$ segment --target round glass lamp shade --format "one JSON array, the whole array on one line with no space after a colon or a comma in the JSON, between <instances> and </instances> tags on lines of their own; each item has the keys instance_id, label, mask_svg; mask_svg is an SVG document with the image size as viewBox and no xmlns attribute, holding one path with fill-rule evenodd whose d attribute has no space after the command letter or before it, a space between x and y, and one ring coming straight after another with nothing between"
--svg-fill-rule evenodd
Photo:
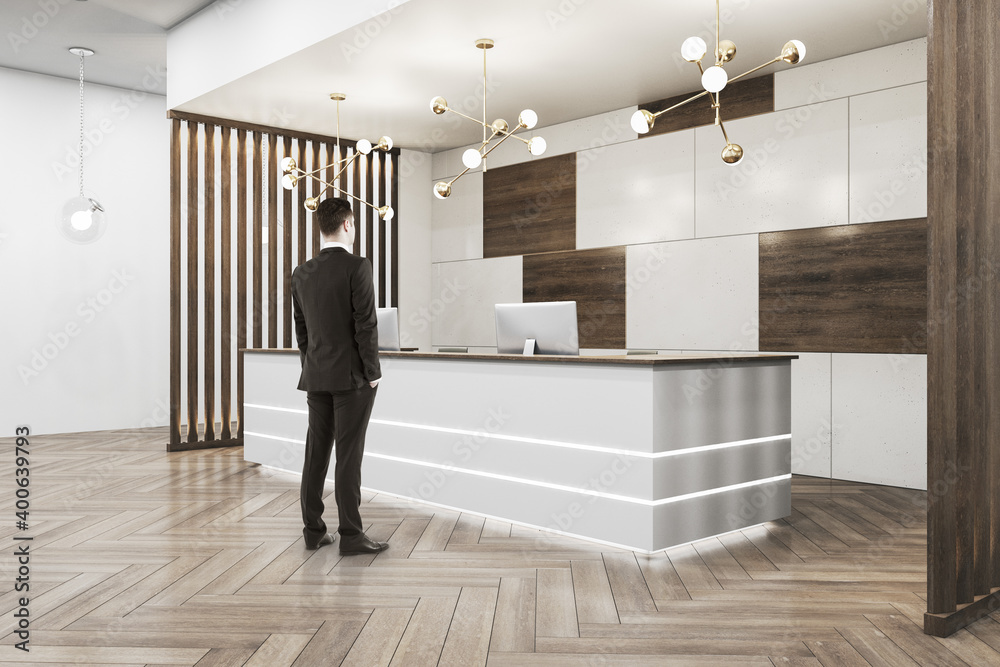
<instances>
[{"instance_id":1,"label":"round glass lamp shade","mask_svg":"<svg viewBox=\"0 0 1000 667\"><path fill-rule=\"evenodd\" d=\"M744 156L744 151L740 145L730 143L725 146L722 152L722 158L725 163L731 166L736 166L741 162Z\"/></svg>"},{"instance_id":2,"label":"round glass lamp shade","mask_svg":"<svg viewBox=\"0 0 1000 667\"><path fill-rule=\"evenodd\" d=\"M699 62L704 56L707 51L707 46L704 40L696 36L687 38L682 44L681 49L681 54L684 59L690 62Z\"/></svg>"},{"instance_id":3,"label":"round glass lamp shade","mask_svg":"<svg viewBox=\"0 0 1000 667\"><path fill-rule=\"evenodd\" d=\"M106 230L106 217L104 209L95 199L83 196L77 196L67 201L63 207L58 224L61 233L69 240L75 243L84 244L94 242L102 236Z\"/></svg>"},{"instance_id":4,"label":"round glass lamp shade","mask_svg":"<svg viewBox=\"0 0 1000 667\"><path fill-rule=\"evenodd\" d=\"M381 136L378 143L378 148L383 151L390 151L393 146L393 142L391 138L387 136Z\"/></svg>"},{"instance_id":5,"label":"round glass lamp shade","mask_svg":"<svg viewBox=\"0 0 1000 667\"><path fill-rule=\"evenodd\" d=\"M463 164L470 169L474 169L483 163L483 157L475 148L471 148L463 153L462 154L462 164Z\"/></svg>"},{"instance_id":6,"label":"round glass lamp shade","mask_svg":"<svg viewBox=\"0 0 1000 667\"><path fill-rule=\"evenodd\" d=\"M639 134L647 134L652 128L656 118L647 110L639 109L631 116L630 124L632 129Z\"/></svg>"},{"instance_id":7,"label":"round glass lamp shade","mask_svg":"<svg viewBox=\"0 0 1000 667\"><path fill-rule=\"evenodd\" d=\"M360 154L367 155L371 152L372 148L371 142L365 139L362 139L356 142L356 149Z\"/></svg>"},{"instance_id":8,"label":"round glass lamp shade","mask_svg":"<svg viewBox=\"0 0 1000 667\"><path fill-rule=\"evenodd\" d=\"M389 206L385 205L378 208L378 213L380 218L384 220L392 220L394 216L394 210Z\"/></svg>"},{"instance_id":9,"label":"round glass lamp shade","mask_svg":"<svg viewBox=\"0 0 1000 667\"><path fill-rule=\"evenodd\" d=\"M280 165L283 173L288 173L295 170L297 165L293 157L286 157L281 160Z\"/></svg>"},{"instance_id":10,"label":"round glass lamp shade","mask_svg":"<svg viewBox=\"0 0 1000 667\"><path fill-rule=\"evenodd\" d=\"M288 190L292 190L296 185L298 179L295 175L290 173L286 173L282 178L281 182L284 189Z\"/></svg>"},{"instance_id":11,"label":"round glass lamp shade","mask_svg":"<svg viewBox=\"0 0 1000 667\"><path fill-rule=\"evenodd\" d=\"M797 64L804 60L806 55L806 48L803 42L796 40L790 40L782 47L781 59L790 64Z\"/></svg>"},{"instance_id":12,"label":"round glass lamp shade","mask_svg":"<svg viewBox=\"0 0 1000 667\"><path fill-rule=\"evenodd\" d=\"M437 183L434 187L434 192L435 196L439 199L444 199L451 195L451 185L446 182L442 181Z\"/></svg>"},{"instance_id":13,"label":"round glass lamp shade","mask_svg":"<svg viewBox=\"0 0 1000 667\"><path fill-rule=\"evenodd\" d=\"M728 81L728 75L722 67L716 66L712 66L705 70L702 77L702 84L704 89L712 93L717 93L724 89Z\"/></svg>"},{"instance_id":14,"label":"round glass lamp shade","mask_svg":"<svg viewBox=\"0 0 1000 667\"><path fill-rule=\"evenodd\" d=\"M533 137L528 143L529 152L534 156L539 156L543 154L547 147L546 141L541 137Z\"/></svg>"},{"instance_id":15,"label":"round glass lamp shade","mask_svg":"<svg viewBox=\"0 0 1000 667\"><path fill-rule=\"evenodd\" d=\"M519 116L519 123L527 129L531 129L536 126L538 119L536 112L530 109L524 109Z\"/></svg>"}]
</instances>

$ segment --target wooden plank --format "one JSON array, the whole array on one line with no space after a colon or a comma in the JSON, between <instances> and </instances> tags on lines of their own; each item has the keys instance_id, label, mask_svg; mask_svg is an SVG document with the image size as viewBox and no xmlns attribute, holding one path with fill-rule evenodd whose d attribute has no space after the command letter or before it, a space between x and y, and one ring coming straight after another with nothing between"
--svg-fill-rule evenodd
<instances>
[{"instance_id":1,"label":"wooden plank","mask_svg":"<svg viewBox=\"0 0 1000 667\"><path fill-rule=\"evenodd\" d=\"M242 132L257 132L263 134L275 134L305 141L327 142L335 139L326 135L298 131L288 128L252 123L206 115L173 110L168 110L167 117L172 119L191 120L201 123L212 124L229 127ZM344 146L353 148L356 142L346 139L340 140ZM400 149L394 147L393 152L398 155Z\"/></svg>"},{"instance_id":2,"label":"wooden plank","mask_svg":"<svg viewBox=\"0 0 1000 667\"><path fill-rule=\"evenodd\" d=\"M297 219L298 223L297 244L297 257L296 266L306 262L310 257L307 253L307 223L312 216L304 206L308 195L308 184L301 181L297 187L298 193ZM297 143L297 149L298 153L297 164L301 171L310 171L306 161L307 151L307 143L300 139Z\"/></svg>"},{"instance_id":3,"label":"wooden plank","mask_svg":"<svg viewBox=\"0 0 1000 667\"><path fill-rule=\"evenodd\" d=\"M604 553L604 561L606 569L618 612L655 612L657 609L646 581L634 554L630 553Z\"/></svg>"},{"instance_id":4,"label":"wooden plank","mask_svg":"<svg viewBox=\"0 0 1000 667\"><path fill-rule=\"evenodd\" d=\"M268 348L278 348L278 270L278 193L279 187L278 174L277 135L271 132L268 136L268 161L267 166L268 188L268 262L267 266L268 302Z\"/></svg>"},{"instance_id":5,"label":"wooden plank","mask_svg":"<svg viewBox=\"0 0 1000 667\"><path fill-rule=\"evenodd\" d=\"M525 303L548 301L576 301L580 348L626 348L626 247L613 247L525 256L522 261L522 298Z\"/></svg>"},{"instance_id":6,"label":"wooden plank","mask_svg":"<svg viewBox=\"0 0 1000 667\"><path fill-rule=\"evenodd\" d=\"M232 191L231 128L223 126L221 130L220 178L221 198L220 211L221 277L220 330L220 405L221 427L220 440L230 440L234 437L231 428L232 418L232 379L231 375L232 359L234 349L231 332L232 322L232 283L231 266L232 246L231 241Z\"/></svg>"},{"instance_id":7,"label":"wooden plank","mask_svg":"<svg viewBox=\"0 0 1000 667\"><path fill-rule=\"evenodd\" d=\"M503 577L500 584L489 649L493 652L534 652L535 633L536 578L517 578Z\"/></svg>"},{"instance_id":8,"label":"wooden plank","mask_svg":"<svg viewBox=\"0 0 1000 667\"><path fill-rule=\"evenodd\" d=\"M586 561L572 560L572 567L573 584L576 598L576 613L579 623L616 623L620 622L613 594L604 565L603 561Z\"/></svg>"},{"instance_id":9,"label":"wooden plank","mask_svg":"<svg viewBox=\"0 0 1000 667\"><path fill-rule=\"evenodd\" d=\"M340 667L367 667L375 665L389 665L412 614L411 609L381 608L374 611L345 658Z\"/></svg>"},{"instance_id":10,"label":"wooden plank","mask_svg":"<svg viewBox=\"0 0 1000 667\"><path fill-rule=\"evenodd\" d=\"M537 601L535 634L539 637L579 637L579 628L577 620L572 571L564 569L538 569L537 574Z\"/></svg>"},{"instance_id":11,"label":"wooden plank","mask_svg":"<svg viewBox=\"0 0 1000 667\"><path fill-rule=\"evenodd\" d=\"M255 131L252 136L253 144L252 149L253 195L252 228L252 245L251 249L252 267L252 339L254 348L259 349L263 347L263 315L262 311L263 287L263 161L262 149L263 143L261 133Z\"/></svg>"},{"instance_id":12,"label":"wooden plank","mask_svg":"<svg viewBox=\"0 0 1000 667\"><path fill-rule=\"evenodd\" d=\"M462 590L437 667L462 667L485 666L489 652L490 638L494 615L497 603L498 588L468 587Z\"/></svg>"},{"instance_id":13,"label":"wooden plank","mask_svg":"<svg viewBox=\"0 0 1000 667\"><path fill-rule=\"evenodd\" d=\"M426 665L436 665L440 657L456 607L457 600L446 598L423 598L417 604L390 665L397 667L409 665L419 666Z\"/></svg>"},{"instance_id":14,"label":"wooden plank","mask_svg":"<svg viewBox=\"0 0 1000 667\"><path fill-rule=\"evenodd\" d=\"M365 623L351 620L326 620L292 664L296 667L313 667L317 665L341 664L362 630Z\"/></svg>"},{"instance_id":15,"label":"wooden plank","mask_svg":"<svg viewBox=\"0 0 1000 667\"><path fill-rule=\"evenodd\" d=\"M187 197L187 301L187 399L187 420L188 424L187 439L188 444L199 442L199 368L198 337L199 271L198 260L199 254L198 177L198 142L199 127L197 123L188 122Z\"/></svg>"},{"instance_id":16,"label":"wooden plank","mask_svg":"<svg viewBox=\"0 0 1000 667\"><path fill-rule=\"evenodd\" d=\"M318 255L321 248L321 236L319 227L314 218L312 229L312 256ZM311 145L312 150L311 157L310 170L314 170L320 168L320 142L313 141ZM316 180L309 179L312 190L312 196L322 200L326 187Z\"/></svg>"},{"instance_id":17,"label":"wooden plank","mask_svg":"<svg viewBox=\"0 0 1000 667\"><path fill-rule=\"evenodd\" d=\"M771 351L920 354L926 351L927 315L927 219L906 220L764 233L759 235L759 271L760 349Z\"/></svg>"},{"instance_id":18,"label":"wooden plank","mask_svg":"<svg viewBox=\"0 0 1000 667\"><path fill-rule=\"evenodd\" d=\"M362 195L362 183L361 168L363 158L359 157L353 161L350 169L347 173L351 175L352 181L352 194L360 198ZM354 243L353 254L361 256L362 231L363 227L358 227ZM362 220L356 214L355 219L356 225ZM356 210L356 203L354 207Z\"/></svg>"},{"instance_id":19,"label":"wooden plank","mask_svg":"<svg viewBox=\"0 0 1000 667\"><path fill-rule=\"evenodd\" d=\"M286 665L290 665L311 639L311 635L303 634L271 634L263 644L256 650L251 658L245 663L243 667L274 667Z\"/></svg>"},{"instance_id":20,"label":"wooden plank","mask_svg":"<svg viewBox=\"0 0 1000 667\"><path fill-rule=\"evenodd\" d=\"M172 119L170 133L170 244L169 253L170 275L170 302L169 363L170 367L169 402L169 440L167 446L168 451L181 442L181 417L180 413L181 399L181 257L181 121Z\"/></svg>"},{"instance_id":21,"label":"wooden plank","mask_svg":"<svg viewBox=\"0 0 1000 667\"><path fill-rule=\"evenodd\" d=\"M295 266L292 255L293 245L292 231L293 227L292 198L292 190L284 190L282 198L283 209L282 214L282 282L283 307L282 312L282 345L286 348L291 348L295 346L293 342L293 306L291 294L291 274ZM283 156L292 156L292 138L286 135L283 139Z\"/></svg>"},{"instance_id":22,"label":"wooden plank","mask_svg":"<svg viewBox=\"0 0 1000 667\"><path fill-rule=\"evenodd\" d=\"M204 183L203 187L204 225L204 323L204 352L203 356L204 386L204 403L205 425L204 440L210 442L216 439L215 426L215 308L216 295L215 288L216 275L215 268L215 176L215 139L216 129L214 125L205 125L204 130Z\"/></svg>"},{"instance_id":23,"label":"wooden plank","mask_svg":"<svg viewBox=\"0 0 1000 667\"><path fill-rule=\"evenodd\" d=\"M398 307L399 283L399 201L398 154L391 154L387 163L389 171L390 189L390 205L395 213L390 225L390 253L391 257L390 272L390 279L391 307Z\"/></svg>"},{"instance_id":24,"label":"wooden plank","mask_svg":"<svg viewBox=\"0 0 1000 667\"><path fill-rule=\"evenodd\" d=\"M237 217L236 221L237 231L236 259L237 267L236 294L236 350L241 350L246 347L247 339L247 268L246 264L247 242L247 138L245 130L237 130ZM243 385L244 361L242 352L237 352L237 417L238 423L237 438L242 440L244 423L243 402Z\"/></svg>"},{"instance_id":25,"label":"wooden plank","mask_svg":"<svg viewBox=\"0 0 1000 667\"><path fill-rule=\"evenodd\" d=\"M740 80L727 86L721 94L721 110L723 122L774 111L774 74L770 73L758 77ZM653 127L648 133L639 135L639 139L677 131L715 124L715 115L710 97L705 96L664 114L657 118ZM679 95L639 105L639 108L655 113L673 106L691 97L695 92ZM695 65L690 65L691 73L697 74ZM720 152L724 143L720 132Z\"/></svg>"},{"instance_id":26,"label":"wooden plank","mask_svg":"<svg viewBox=\"0 0 1000 667\"><path fill-rule=\"evenodd\" d=\"M488 170L484 175L483 220L483 258L572 250L576 248L576 153L572 153ZM461 187L462 182L458 181L454 187Z\"/></svg>"},{"instance_id":27,"label":"wooden plank","mask_svg":"<svg viewBox=\"0 0 1000 667\"><path fill-rule=\"evenodd\" d=\"M373 218L378 220L378 307L387 307L387 285L388 281L387 268L387 222L373 211ZM378 185L377 189L378 197L376 205L381 206L386 204L387 190L386 186L387 156L380 152L376 162L377 171L375 175Z\"/></svg>"},{"instance_id":28,"label":"wooden plank","mask_svg":"<svg viewBox=\"0 0 1000 667\"><path fill-rule=\"evenodd\" d=\"M371 260L374 268L377 260L375 253L375 226L373 212L370 207L355 202L354 209L356 219L360 212L362 222L358 229L364 231L365 256ZM376 154L374 151L364 157L364 201L373 202L376 197L376 187L375 170Z\"/></svg>"}]
</instances>

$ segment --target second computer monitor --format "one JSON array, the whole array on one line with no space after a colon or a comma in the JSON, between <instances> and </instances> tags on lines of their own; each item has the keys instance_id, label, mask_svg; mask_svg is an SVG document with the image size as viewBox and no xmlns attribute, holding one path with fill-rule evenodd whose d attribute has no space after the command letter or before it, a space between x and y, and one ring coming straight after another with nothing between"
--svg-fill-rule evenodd
<instances>
[{"instance_id":1,"label":"second computer monitor","mask_svg":"<svg viewBox=\"0 0 1000 667\"><path fill-rule=\"evenodd\" d=\"M397 308L376 308L378 332L378 342L380 351L400 351L400 346Z\"/></svg>"},{"instance_id":2,"label":"second computer monitor","mask_svg":"<svg viewBox=\"0 0 1000 667\"><path fill-rule=\"evenodd\" d=\"M526 340L535 339L537 354L564 355L579 355L576 301L550 302L495 304L497 342L498 354L519 354L524 352Z\"/></svg>"}]
</instances>

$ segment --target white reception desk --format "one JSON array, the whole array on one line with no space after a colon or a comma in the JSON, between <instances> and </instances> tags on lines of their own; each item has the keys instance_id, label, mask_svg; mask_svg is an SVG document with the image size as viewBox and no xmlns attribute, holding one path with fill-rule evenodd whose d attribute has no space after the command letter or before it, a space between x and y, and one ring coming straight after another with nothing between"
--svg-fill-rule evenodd
<instances>
[{"instance_id":1,"label":"white reception desk","mask_svg":"<svg viewBox=\"0 0 1000 667\"><path fill-rule=\"evenodd\" d=\"M794 355L558 357L388 352L381 355L383 373L368 432L362 479L366 488L473 513L649 552L790 515L790 363ZM307 423L305 394L296 390L300 370L298 350L246 350L244 360L245 460L300 473Z\"/></svg>"}]
</instances>

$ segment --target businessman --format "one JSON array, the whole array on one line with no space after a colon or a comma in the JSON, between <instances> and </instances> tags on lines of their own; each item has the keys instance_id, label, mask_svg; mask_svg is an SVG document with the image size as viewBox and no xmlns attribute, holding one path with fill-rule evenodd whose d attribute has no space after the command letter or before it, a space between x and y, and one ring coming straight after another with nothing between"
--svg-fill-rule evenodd
<instances>
[{"instance_id":1,"label":"businessman","mask_svg":"<svg viewBox=\"0 0 1000 667\"><path fill-rule=\"evenodd\" d=\"M360 504L361 470L366 432L381 373L378 355L377 325L371 264L368 259L352 255L356 231L350 202L342 198L328 198L319 203L316 215L323 243L321 253L296 268L291 277L295 327L302 368L298 389L307 392L308 424L300 497L304 525L303 532L306 549L316 549L334 542L322 517L324 506L322 498L332 450L336 446L334 481L339 518L340 553L376 553L388 548L388 544L371 540L364 534L359 509Z\"/></svg>"}]
</instances>

